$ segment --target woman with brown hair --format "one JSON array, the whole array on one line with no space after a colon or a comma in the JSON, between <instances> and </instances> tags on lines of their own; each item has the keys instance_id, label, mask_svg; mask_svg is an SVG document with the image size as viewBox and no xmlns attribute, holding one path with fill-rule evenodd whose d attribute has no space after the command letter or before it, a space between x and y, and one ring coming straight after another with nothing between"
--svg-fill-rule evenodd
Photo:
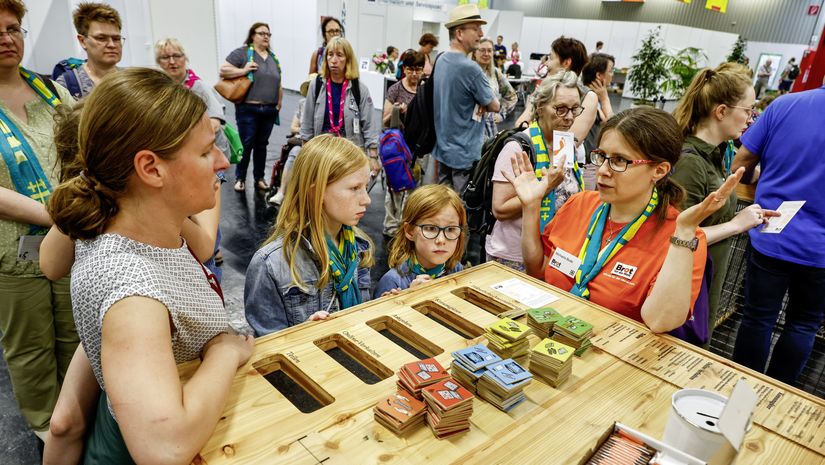
<instances>
[{"instance_id":1,"label":"woman with brown hair","mask_svg":"<svg viewBox=\"0 0 825 465\"><path fill-rule=\"evenodd\" d=\"M433 64L430 56L434 48L438 46L439 42L438 38L433 33L424 33L419 40L419 53L423 54L425 59L424 70L424 76L427 77L432 73Z\"/></svg>"},{"instance_id":2,"label":"woman with brown hair","mask_svg":"<svg viewBox=\"0 0 825 465\"><path fill-rule=\"evenodd\" d=\"M700 222L723 206L728 194L735 186L743 172L730 176L724 184L700 203L680 213L676 207L681 204L684 192L671 178L671 170L680 157L682 137L678 126L672 116L660 110L644 107L621 112L606 122L602 129L596 150L591 153L593 163L598 166L597 192L588 191L574 195L559 210L544 231L539 231L539 207L550 178L546 173L539 181L525 154L513 163L514 175L507 175L523 205L522 252L528 274L543 278L549 283L643 323L655 332L666 332L682 326L690 316L702 282L706 258L706 240L698 226Z\"/></svg>"},{"instance_id":3,"label":"woman with brown hair","mask_svg":"<svg viewBox=\"0 0 825 465\"><path fill-rule=\"evenodd\" d=\"M253 158L253 177L257 190L267 190L269 186L264 179L267 147L273 126L280 123L279 114L283 101L282 76L280 62L270 47L271 33L268 24L259 22L251 26L243 46L232 51L220 68L220 78L231 79L246 75L252 83L243 101L235 104L235 113L236 121L244 149L242 158L236 167L236 178L234 189L239 192L244 191L249 161Z\"/></svg>"},{"instance_id":4,"label":"woman with brown hair","mask_svg":"<svg viewBox=\"0 0 825 465\"><path fill-rule=\"evenodd\" d=\"M214 147L214 134L201 99L160 71L133 67L104 80L87 99L79 119L77 157L80 174L62 183L53 193L48 210L60 230L76 241L72 301L79 334L96 380L102 390L94 425L87 439L84 463L188 463L204 445L216 425L238 366L245 364L252 352L252 338L235 335L229 326L219 285L199 262L181 237L183 224L189 216L213 206L219 183L215 173L228 167L226 157ZM194 376L183 387L175 364L200 357L203 361ZM68 377L65 384L76 388L85 381ZM70 374L76 363L88 363L81 357L73 361Z\"/></svg>"},{"instance_id":5,"label":"woman with brown hair","mask_svg":"<svg viewBox=\"0 0 825 465\"><path fill-rule=\"evenodd\" d=\"M673 179L687 191L683 206L687 208L699 203L708 195L719 188L730 173L732 157L726 157L729 140L738 139L753 120L755 93L748 77L734 68L719 70L707 68L697 73L673 113L685 138L682 148L682 155L674 168ZM720 295L728 267L732 237L767 222L768 218L777 214L773 211L763 209L756 203L736 213L737 200L736 193L732 191L726 205L708 217L700 225L707 236L708 250L713 262L714 274L709 293L709 336L713 332L717 318Z\"/></svg>"}]
</instances>

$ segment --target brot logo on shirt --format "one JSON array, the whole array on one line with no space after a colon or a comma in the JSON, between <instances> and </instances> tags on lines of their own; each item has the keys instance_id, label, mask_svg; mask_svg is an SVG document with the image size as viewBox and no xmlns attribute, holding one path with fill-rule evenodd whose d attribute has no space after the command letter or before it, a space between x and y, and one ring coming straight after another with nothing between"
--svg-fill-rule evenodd
<instances>
[{"instance_id":1,"label":"brot logo on shirt","mask_svg":"<svg viewBox=\"0 0 825 465\"><path fill-rule=\"evenodd\" d=\"M636 272L638 267L625 264L618 261L612 270L611 269L611 274L624 278L631 281Z\"/></svg>"}]
</instances>

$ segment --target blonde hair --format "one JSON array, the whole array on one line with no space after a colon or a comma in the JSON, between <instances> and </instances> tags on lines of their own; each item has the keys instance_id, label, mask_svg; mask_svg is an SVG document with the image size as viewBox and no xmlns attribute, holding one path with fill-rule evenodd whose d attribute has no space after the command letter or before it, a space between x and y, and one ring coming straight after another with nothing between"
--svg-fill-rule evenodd
<instances>
[{"instance_id":1,"label":"blonde hair","mask_svg":"<svg viewBox=\"0 0 825 465\"><path fill-rule=\"evenodd\" d=\"M155 60L157 64L161 64L159 58L161 54L166 47L177 49L180 53L184 55L185 61L189 61L182 43L178 39L174 38L166 38L157 41L154 46L155 52Z\"/></svg>"},{"instance_id":2,"label":"blonde hair","mask_svg":"<svg viewBox=\"0 0 825 465\"><path fill-rule=\"evenodd\" d=\"M342 37L335 37L328 42L327 42L321 71L321 75L326 78L329 78L330 74L327 57L326 55L331 51L343 51L346 58L345 79L349 80L358 79L360 75L354 52L350 43L348 40Z\"/></svg>"},{"instance_id":3,"label":"blonde hair","mask_svg":"<svg viewBox=\"0 0 825 465\"><path fill-rule=\"evenodd\" d=\"M406 237L405 232L408 228L414 228L422 219L436 215L449 205L454 208L459 217L459 226L465 230L457 240L456 250L445 264L445 269L451 270L459 263L464 251L467 239L467 215L462 201L456 192L445 185L425 185L414 190L409 196L403 209L402 224L389 246L388 257L388 267L394 268L405 262L415 255L415 243Z\"/></svg>"},{"instance_id":4,"label":"blonde hair","mask_svg":"<svg viewBox=\"0 0 825 465\"><path fill-rule=\"evenodd\" d=\"M95 91L86 98L78 121L70 116L61 120L60 124L77 124L77 154L75 171L82 170L82 176L76 176L61 183L51 196L48 206L49 213L60 230L73 239L92 239L101 234L119 211L118 199L128 194L128 183L134 171L134 155L141 150L149 150L164 159L170 159L183 145L190 132L201 120L206 110L204 101L161 71L147 68L127 68L108 77L95 87ZM63 146L60 150L70 154L72 148ZM65 134L62 128L57 128L56 134Z\"/></svg>"},{"instance_id":5,"label":"blonde hair","mask_svg":"<svg viewBox=\"0 0 825 465\"><path fill-rule=\"evenodd\" d=\"M748 79L752 79L754 72L751 68L743 64L735 62L726 62L719 65L715 70L718 72L727 71L740 73L748 77Z\"/></svg>"},{"instance_id":6,"label":"blonde hair","mask_svg":"<svg viewBox=\"0 0 825 465\"><path fill-rule=\"evenodd\" d=\"M694 77L684 95L678 102L673 114L684 135L694 134L700 121L705 118L710 117L718 105L725 105L729 106L736 105L745 95L746 90L751 86L750 80L741 72L730 70L719 71L709 68L705 68L697 73Z\"/></svg>"},{"instance_id":7,"label":"blonde hair","mask_svg":"<svg viewBox=\"0 0 825 465\"><path fill-rule=\"evenodd\" d=\"M571 71L564 70L545 78L533 94L531 98L531 102L533 106L533 112L531 120L537 120L539 116L538 110L554 100L556 91L559 87L570 88L575 88L581 97L581 91L578 85L578 78L577 74Z\"/></svg>"},{"instance_id":8,"label":"blonde hair","mask_svg":"<svg viewBox=\"0 0 825 465\"><path fill-rule=\"evenodd\" d=\"M281 208L274 225L273 232L264 244L271 242L279 238L283 240L284 257L288 262L293 283L305 290L305 284L296 267L294 259L298 254L304 239L308 240L317 259L320 275L317 285L319 289L324 287L330 279L329 260L325 236L326 233L323 200L327 186L367 166L368 160L365 154L354 144L346 139L325 134L313 138L301 148L300 156L295 161L291 179L287 187L283 204L289 208ZM355 227L356 236L367 240L370 244L367 251L362 253L360 267L370 267L373 263L372 254L373 246L368 237Z\"/></svg>"}]
</instances>

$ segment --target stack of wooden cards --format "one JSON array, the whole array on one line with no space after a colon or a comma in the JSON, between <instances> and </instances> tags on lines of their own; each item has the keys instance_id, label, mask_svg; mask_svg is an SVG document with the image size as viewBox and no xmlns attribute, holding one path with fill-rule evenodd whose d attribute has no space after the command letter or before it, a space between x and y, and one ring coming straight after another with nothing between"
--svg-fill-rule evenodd
<instances>
[{"instance_id":1,"label":"stack of wooden cards","mask_svg":"<svg viewBox=\"0 0 825 465\"><path fill-rule=\"evenodd\" d=\"M546 338L532 349L530 361L530 370L533 374L544 380L550 385L554 387L558 387L566 381L572 372L573 357L574 349L568 345Z\"/></svg>"},{"instance_id":2,"label":"stack of wooden cards","mask_svg":"<svg viewBox=\"0 0 825 465\"><path fill-rule=\"evenodd\" d=\"M523 390L532 380L532 374L512 359L506 359L487 366L487 370L480 378L477 385L477 394L494 405L501 410L508 411L526 399Z\"/></svg>"},{"instance_id":3,"label":"stack of wooden cards","mask_svg":"<svg viewBox=\"0 0 825 465\"><path fill-rule=\"evenodd\" d=\"M426 417L428 424L436 437L440 439L455 435L469 430L470 425L469 420L473 411L473 394L451 378L446 379L423 389L423 397L428 409Z\"/></svg>"},{"instance_id":4,"label":"stack of wooden cards","mask_svg":"<svg viewBox=\"0 0 825 465\"><path fill-rule=\"evenodd\" d=\"M569 316L554 325L554 332L552 339L572 347L575 349L575 355L580 356L591 346L590 336L592 335L592 325L575 317Z\"/></svg>"},{"instance_id":5,"label":"stack of wooden cards","mask_svg":"<svg viewBox=\"0 0 825 465\"><path fill-rule=\"evenodd\" d=\"M526 358L529 352L529 343L527 336L532 331L529 327L519 323L509 318L503 318L503 319L488 327L485 335L489 342L489 348L502 358L509 358L526 361Z\"/></svg>"},{"instance_id":6,"label":"stack of wooden cards","mask_svg":"<svg viewBox=\"0 0 825 465\"><path fill-rule=\"evenodd\" d=\"M527 312L527 316L526 323L534 332L538 337L549 337L553 330L554 324L565 317L551 307L544 307L540 308L529 309Z\"/></svg>"},{"instance_id":7,"label":"stack of wooden cards","mask_svg":"<svg viewBox=\"0 0 825 465\"><path fill-rule=\"evenodd\" d=\"M450 376L447 372L433 357L419 361L410 363L403 365L398 373L398 387L414 395L416 398L421 399L421 391L423 388L436 383Z\"/></svg>"},{"instance_id":8,"label":"stack of wooden cards","mask_svg":"<svg viewBox=\"0 0 825 465\"><path fill-rule=\"evenodd\" d=\"M425 403L415 398L407 391L399 389L397 393L382 399L378 403L374 408L374 417L376 421L384 426L395 434L400 436L409 431L414 430L416 426L424 422L427 410Z\"/></svg>"},{"instance_id":9,"label":"stack of wooden cards","mask_svg":"<svg viewBox=\"0 0 825 465\"><path fill-rule=\"evenodd\" d=\"M483 374L486 370L485 366L501 360L501 358L484 345L477 345L466 348L451 353L454 359L452 363L451 376L471 392L475 393L477 381Z\"/></svg>"}]
</instances>

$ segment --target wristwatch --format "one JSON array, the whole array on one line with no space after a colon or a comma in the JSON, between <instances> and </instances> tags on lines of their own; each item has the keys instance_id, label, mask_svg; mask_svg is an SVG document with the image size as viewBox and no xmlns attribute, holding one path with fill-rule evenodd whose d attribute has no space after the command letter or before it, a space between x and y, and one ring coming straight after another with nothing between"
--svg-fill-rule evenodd
<instances>
[{"instance_id":1,"label":"wristwatch","mask_svg":"<svg viewBox=\"0 0 825 465\"><path fill-rule=\"evenodd\" d=\"M690 240L684 240L680 239L675 236L671 236L670 240L671 244L682 247L685 247L695 252L697 250L699 242L697 236Z\"/></svg>"}]
</instances>

